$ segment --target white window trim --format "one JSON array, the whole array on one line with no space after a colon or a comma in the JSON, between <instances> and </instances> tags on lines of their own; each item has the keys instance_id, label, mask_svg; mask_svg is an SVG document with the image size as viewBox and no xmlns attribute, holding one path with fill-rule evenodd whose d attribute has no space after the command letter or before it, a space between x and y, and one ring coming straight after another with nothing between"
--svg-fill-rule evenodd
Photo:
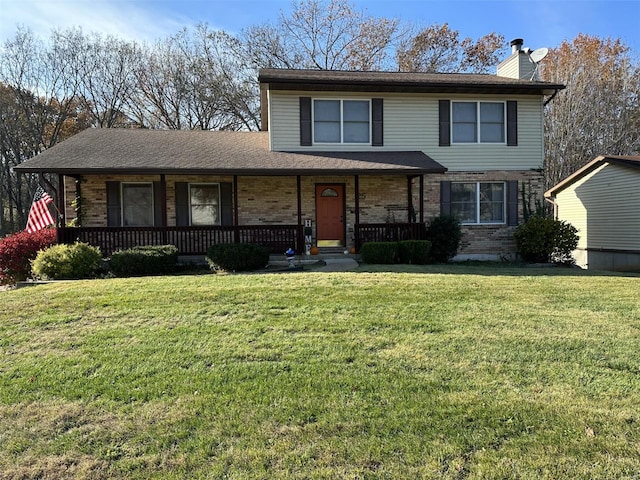
<instances>
[{"instance_id":1,"label":"white window trim","mask_svg":"<svg viewBox=\"0 0 640 480\"><path fill-rule=\"evenodd\" d=\"M124 213L124 189L125 185L151 185L151 212L152 224L149 226L155 226L155 198L154 187L153 182L120 182L120 223L124 228L124 220L125 222ZM146 227L148 226L142 225L132 225L129 227Z\"/></svg>"},{"instance_id":2,"label":"white window trim","mask_svg":"<svg viewBox=\"0 0 640 480\"><path fill-rule=\"evenodd\" d=\"M218 200L219 218L219 223L211 225L222 225L221 218L222 209L221 202L221 190L219 182L196 182L192 183L188 183L187 188L187 192L189 208L188 207L189 215L189 226L193 226L192 219L191 186L207 186L218 185Z\"/></svg>"},{"instance_id":3,"label":"white window trim","mask_svg":"<svg viewBox=\"0 0 640 480\"><path fill-rule=\"evenodd\" d=\"M312 98L311 104L312 140L312 145L345 145L368 146L372 146L372 116L371 99L365 98L328 98L321 97L317 98ZM338 101L340 102L340 142L315 142L315 100ZM368 102L369 106L368 110L369 112L369 142L343 142L344 126L344 121L343 102L345 101L357 101Z\"/></svg>"},{"instance_id":4,"label":"white window trim","mask_svg":"<svg viewBox=\"0 0 640 480\"><path fill-rule=\"evenodd\" d=\"M461 222L462 225L505 225L507 222L507 186L505 181L461 181L459 182L452 182L452 184L476 184L475 194L476 210L475 214L476 222ZM480 222L480 184L503 184L503 214L502 212L503 220L501 221L488 221Z\"/></svg>"},{"instance_id":5,"label":"white window trim","mask_svg":"<svg viewBox=\"0 0 640 480\"><path fill-rule=\"evenodd\" d=\"M451 100L450 105L450 136L452 145L507 145L507 120L506 101L490 101L486 100L482 101L478 100ZM453 131L454 126L453 113L453 107L454 103L476 103L476 142L455 142ZM503 134L504 142L481 142L481 135L480 103L501 103L503 106Z\"/></svg>"}]
</instances>

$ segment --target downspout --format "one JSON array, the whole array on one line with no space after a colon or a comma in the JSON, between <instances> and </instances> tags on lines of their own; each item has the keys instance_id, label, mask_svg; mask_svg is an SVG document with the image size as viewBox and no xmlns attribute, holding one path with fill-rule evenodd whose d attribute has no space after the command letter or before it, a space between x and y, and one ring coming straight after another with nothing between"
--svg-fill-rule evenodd
<instances>
[{"instance_id":1,"label":"downspout","mask_svg":"<svg viewBox=\"0 0 640 480\"><path fill-rule=\"evenodd\" d=\"M543 107L546 107L557 95L560 90L561 89L555 89L554 92L549 99L548 99L543 103Z\"/></svg>"},{"instance_id":2,"label":"downspout","mask_svg":"<svg viewBox=\"0 0 640 480\"><path fill-rule=\"evenodd\" d=\"M553 217L556 221L558 218L558 205L555 199L555 197L544 197L546 201L552 205L553 205Z\"/></svg>"}]
</instances>

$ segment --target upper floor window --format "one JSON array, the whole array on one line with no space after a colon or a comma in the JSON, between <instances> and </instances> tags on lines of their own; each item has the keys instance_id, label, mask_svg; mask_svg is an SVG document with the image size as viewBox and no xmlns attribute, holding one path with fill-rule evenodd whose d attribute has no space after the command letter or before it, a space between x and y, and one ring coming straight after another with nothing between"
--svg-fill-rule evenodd
<instances>
[{"instance_id":1,"label":"upper floor window","mask_svg":"<svg viewBox=\"0 0 640 480\"><path fill-rule=\"evenodd\" d=\"M370 143L370 100L334 100L314 99L313 104L313 142L318 143Z\"/></svg>"},{"instance_id":2,"label":"upper floor window","mask_svg":"<svg viewBox=\"0 0 640 480\"><path fill-rule=\"evenodd\" d=\"M451 214L457 217L464 224L498 224L505 223L505 186L504 182L471 182L467 183L451 183Z\"/></svg>"},{"instance_id":3,"label":"upper floor window","mask_svg":"<svg viewBox=\"0 0 640 480\"><path fill-rule=\"evenodd\" d=\"M189 184L190 225L220 225L220 191L219 184Z\"/></svg>"},{"instance_id":4,"label":"upper floor window","mask_svg":"<svg viewBox=\"0 0 640 480\"><path fill-rule=\"evenodd\" d=\"M505 143L505 102L460 102L452 101L452 143Z\"/></svg>"},{"instance_id":5,"label":"upper floor window","mask_svg":"<svg viewBox=\"0 0 640 480\"><path fill-rule=\"evenodd\" d=\"M147 183L121 183L121 192L122 226L154 226L153 184L151 182Z\"/></svg>"}]
</instances>

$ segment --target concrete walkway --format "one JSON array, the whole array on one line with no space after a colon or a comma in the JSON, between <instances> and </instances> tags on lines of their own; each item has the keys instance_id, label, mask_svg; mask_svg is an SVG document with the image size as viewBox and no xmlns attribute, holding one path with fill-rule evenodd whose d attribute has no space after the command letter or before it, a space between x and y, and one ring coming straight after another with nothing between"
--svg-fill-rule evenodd
<instances>
[{"instance_id":1,"label":"concrete walkway","mask_svg":"<svg viewBox=\"0 0 640 480\"><path fill-rule=\"evenodd\" d=\"M341 272L353 270L358 267L358 263L354 259L349 257L343 258L328 258L324 259L325 265L314 269L314 271L331 272Z\"/></svg>"}]
</instances>

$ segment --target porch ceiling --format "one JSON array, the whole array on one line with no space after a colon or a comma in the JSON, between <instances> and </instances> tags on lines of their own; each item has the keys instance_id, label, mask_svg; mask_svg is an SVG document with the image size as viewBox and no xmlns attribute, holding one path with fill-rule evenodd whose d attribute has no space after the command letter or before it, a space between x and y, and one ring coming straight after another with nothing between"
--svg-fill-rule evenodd
<instances>
[{"instance_id":1,"label":"porch ceiling","mask_svg":"<svg viewBox=\"0 0 640 480\"><path fill-rule=\"evenodd\" d=\"M104 174L207 174L230 175L306 175L331 174L335 175L412 174L444 173L446 168L421 151L312 152L271 152L268 147L268 132L223 132L128 129L88 129L60 143L16 167L16 171L27 173L53 173L73 175Z\"/></svg>"}]
</instances>

